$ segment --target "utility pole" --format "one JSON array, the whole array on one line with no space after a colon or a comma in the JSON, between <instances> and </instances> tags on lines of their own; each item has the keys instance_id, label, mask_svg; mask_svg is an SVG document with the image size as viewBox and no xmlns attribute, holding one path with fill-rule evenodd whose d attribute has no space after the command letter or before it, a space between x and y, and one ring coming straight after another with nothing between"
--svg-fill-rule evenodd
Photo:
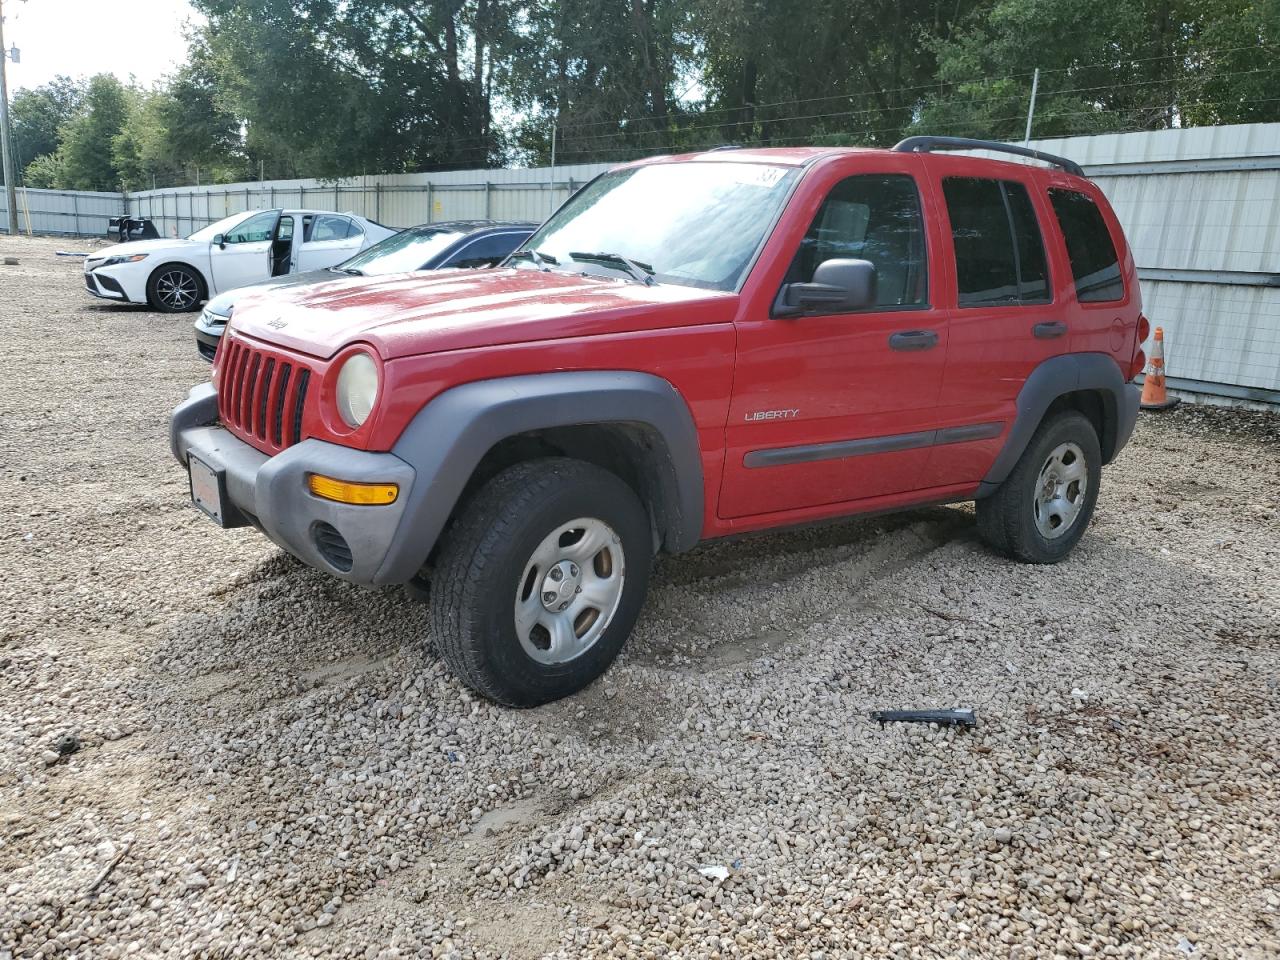
<instances>
[{"instance_id":1,"label":"utility pole","mask_svg":"<svg viewBox=\"0 0 1280 960\"><path fill-rule=\"evenodd\" d=\"M555 190L555 176L556 158L558 115L556 119L553 123L551 135L551 147L548 190L548 214L554 213L555 208L554 196Z\"/></svg>"},{"instance_id":2,"label":"utility pole","mask_svg":"<svg viewBox=\"0 0 1280 960\"><path fill-rule=\"evenodd\" d=\"M19 232L15 176L10 136L6 68L8 53L4 46L3 27L3 0L0 0L0 151L3 155L2 167L6 190L8 230L9 236L16 236Z\"/></svg>"},{"instance_id":3,"label":"utility pole","mask_svg":"<svg viewBox=\"0 0 1280 960\"><path fill-rule=\"evenodd\" d=\"M1031 138L1033 120L1035 109L1038 90L1039 68L1035 68L1026 125L1024 140L1024 147L1029 145Z\"/></svg>"}]
</instances>

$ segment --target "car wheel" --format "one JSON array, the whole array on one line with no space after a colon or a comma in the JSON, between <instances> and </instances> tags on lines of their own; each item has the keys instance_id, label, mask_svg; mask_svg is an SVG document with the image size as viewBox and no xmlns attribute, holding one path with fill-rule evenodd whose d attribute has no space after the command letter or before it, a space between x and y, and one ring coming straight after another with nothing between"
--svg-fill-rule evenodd
<instances>
[{"instance_id":1,"label":"car wheel","mask_svg":"<svg viewBox=\"0 0 1280 960\"><path fill-rule=\"evenodd\" d=\"M439 650L458 677L481 695L507 706L532 707L559 699L585 688L609 667L633 628L643 602L652 562L652 540L647 512L631 488L616 476L592 464L549 457L517 464L491 479L463 509L446 536L431 581L432 622Z\"/></svg>"},{"instance_id":2,"label":"car wheel","mask_svg":"<svg viewBox=\"0 0 1280 960\"><path fill-rule=\"evenodd\" d=\"M1017 560L1033 563L1055 563L1066 557L1082 536L1093 514L1101 475L1101 453L1097 433L1092 423L1079 412L1062 412L1043 422L1009 476L992 495L976 502L978 529L985 542L997 551Z\"/></svg>"},{"instance_id":3,"label":"car wheel","mask_svg":"<svg viewBox=\"0 0 1280 960\"><path fill-rule=\"evenodd\" d=\"M148 301L154 310L166 313L188 312L197 308L203 298L203 285L200 276L193 268L180 264L167 264L154 271L148 281L147 288Z\"/></svg>"}]
</instances>

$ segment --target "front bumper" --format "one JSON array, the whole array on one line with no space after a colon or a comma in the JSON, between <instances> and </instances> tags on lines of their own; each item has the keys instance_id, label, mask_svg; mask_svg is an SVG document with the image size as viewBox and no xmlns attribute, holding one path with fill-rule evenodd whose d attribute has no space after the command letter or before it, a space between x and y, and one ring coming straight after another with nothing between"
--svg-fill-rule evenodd
<instances>
[{"instance_id":1,"label":"front bumper","mask_svg":"<svg viewBox=\"0 0 1280 960\"><path fill-rule=\"evenodd\" d=\"M129 303L142 304L146 303L145 276L138 271L119 267L94 268L92 261L85 261L84 281L87 292L98 297L120 303Z\"/></svg>"},{"instance_id":2,"label":"front bumper","mask_svg":"<svg viewBox=\"0 0 1280 960\"><path fill-rule=\"evenodd\" d=\"M413 467L393 454L360 451L315 439L305 440L270 458L217 424L217 397L212 383L193 387L186 401L173 410L170 426L170 445L175 458L186 467L190 454L225 477L224 527L255 525L279 546L311 566L353 582L370 585L398 582L391 570L403 566L392 547L416 476ZM354 482L397 483L401 491L395 503L383 506L357 506L316 498L308 489L308 475L314 473Z\"/></svg>"}]
</instances>

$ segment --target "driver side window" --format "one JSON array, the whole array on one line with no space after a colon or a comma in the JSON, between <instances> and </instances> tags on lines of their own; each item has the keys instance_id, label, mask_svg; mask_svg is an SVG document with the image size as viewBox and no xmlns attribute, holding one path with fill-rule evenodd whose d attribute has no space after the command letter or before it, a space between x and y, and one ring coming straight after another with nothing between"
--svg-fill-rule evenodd
<instances>
[{"instance_id":1,"label":"driver side window","mask_svg":"<svg viewBox=\"0 0 1280 960\"><path fill-rule=\"evenodd\" d=\"M927 306L927 279L925 241L918 190L912 176L900 174L850 176L836 185L827 197L806 234L787 275L787 282L811 282L818 265L829 259L859 259L871 262L877 270L876 307L885 308Z\"/></svg>"},{"instance_id":2,"label":"driver side window","mask_svg":"<svg viewBox=\"0 0 1280 960\"><path fill-rule=\"evenodd\" d=\"M268 211L250 217L224 235L224 242L228 244L235 244L267 241L271 240L279 214L274 211Z\"/></svg>"}]
</instances>

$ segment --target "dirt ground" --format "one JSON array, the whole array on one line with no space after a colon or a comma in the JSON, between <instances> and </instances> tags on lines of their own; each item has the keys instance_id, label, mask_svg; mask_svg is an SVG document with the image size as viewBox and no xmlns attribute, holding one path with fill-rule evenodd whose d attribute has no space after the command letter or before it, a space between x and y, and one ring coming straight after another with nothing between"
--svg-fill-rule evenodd
<instances>
[{"instance_id":1,"label":"dirt ground","mask_svg":"<svg viewBox=\"0 0 1280 960\"><path fill-rule=\"evenodd\" d=\"M607 677L579 696L537 711L504 711L474 698L447 674L434 651L425 607L396 590L366 591L301 567L252 530L221 532L189 506L185 476L167 452L167 413L209 371L194 350L190 321L92 300L82 289L79 261L53 256L84 241L2 239L0 319L0 957L719 957L1280 957L1280 417L1199 407L1142 417L1133 443L1105 474L1095 521L1071 560L1052 569L1011 564L978 544L969 507L939 508L715 545L660 563L639 630ZM962 732L871 722L869 709L973 705L979 726Z\"/></svg>"}]
</instances>

